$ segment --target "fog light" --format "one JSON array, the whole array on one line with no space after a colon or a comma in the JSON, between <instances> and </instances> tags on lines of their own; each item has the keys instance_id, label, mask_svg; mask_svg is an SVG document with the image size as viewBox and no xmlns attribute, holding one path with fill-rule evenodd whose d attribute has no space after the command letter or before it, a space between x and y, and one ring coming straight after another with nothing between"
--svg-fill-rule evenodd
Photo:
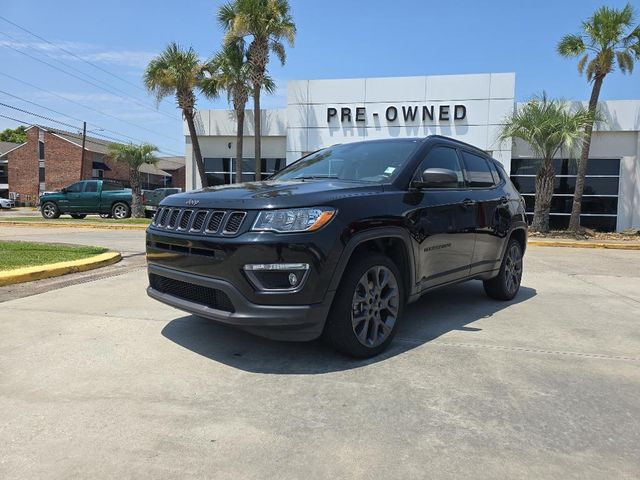
<instances>
[{"instance_id":1,"label":"fog light","mask_svg":"<svg viewBox=\"0 0 640 480\"><path fill-rule=\"evenodd\" d=\"M303 263L275 263L273 264L247 264L243 268L247 277L256 289L262 291L295 291L302 287L310 268L309 264Z\"/></svg>"}]
</instances>

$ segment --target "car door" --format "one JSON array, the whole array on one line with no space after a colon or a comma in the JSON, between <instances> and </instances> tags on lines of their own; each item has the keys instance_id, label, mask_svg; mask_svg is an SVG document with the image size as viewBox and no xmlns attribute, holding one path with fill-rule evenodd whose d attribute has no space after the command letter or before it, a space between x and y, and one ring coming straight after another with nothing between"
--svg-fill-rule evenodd
<instances>
[{"instance_id":1,"label":"car door","mask_svg":"<svg viewBox=\"0 0 640 480\"><path fill-rule=\"evenodd\" d=\"M417 270L419 278L419 286L420 290L460 279L468 276L473 252L474 236L474 217L470 193L466 185L460 159L456 149L447 145L435 145L426 155L415 172L413 178L418 179L426 168L444 168L454 171L459 178L455 184L434 188L411 189L406 197L417 206L409 216L413 237L416 244L416 258L420 261Z\"/></svg>"},{"instance_id":2,"label":"car door","mask_svg":"<svg viewBox=\"0 0 640 480\"><path fill-rule=\"evenodd\" d=\"M474 208L475 216L475 239L470 274L473 275L498 268L500 259L501 249L508 226L505 228L504 221L508 216L508 200L503 190L500 186L501 181L495 166L492 161L476 153L462 149L461 151L466 177L475 202Z\"/></svg>"},{"instance_id":3,"label":"car door","mask_svg":"<svg viewBox=\"0 0 640 480\"><path fill-rule=\"evenodd\" d=\"M99 182L95 180L84 182L84 189L78 200L78 211L83 212L96 212L98 208L100 201Z\"/></svg>"},{"instance_id":4,"label":"car door","mask_svg":"<svg viewBox=\"0 0 640 480\"><path fill-rule=\"evenodd\" d=\"M84 182L77 182L73 184L65 187L64 198L59 201L59 204L62 211L69 212L79 212L81 202L81 198L84 185Z\"/></svg>"}]
</instances>

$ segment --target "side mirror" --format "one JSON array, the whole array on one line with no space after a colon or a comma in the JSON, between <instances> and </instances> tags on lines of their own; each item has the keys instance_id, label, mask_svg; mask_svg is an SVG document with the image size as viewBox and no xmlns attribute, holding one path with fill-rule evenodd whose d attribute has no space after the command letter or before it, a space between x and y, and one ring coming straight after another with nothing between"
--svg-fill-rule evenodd
<instances>
[{"instance_id":1,"label":"side mirror","mask_svg":"<svg viewBox=\"0 0 640 480\"><path fill-rule=\"evenodd\" d=\"M60 189L60 191L62 194L66 194L67 193L67 189L64 187Z\"/></svg>"},{"instance_id":2,"label":"side mirror","mask_svg":"<svg viewBox=\"0 0 640 480\"><path fill-rule=\"evenodd\" d=\"M414 180L411 185L418 188L431 188L454 187L458 187L458 176L454 171L442 168L427 168L422 174L420 180Z\"/></svg>"}]
</instances>

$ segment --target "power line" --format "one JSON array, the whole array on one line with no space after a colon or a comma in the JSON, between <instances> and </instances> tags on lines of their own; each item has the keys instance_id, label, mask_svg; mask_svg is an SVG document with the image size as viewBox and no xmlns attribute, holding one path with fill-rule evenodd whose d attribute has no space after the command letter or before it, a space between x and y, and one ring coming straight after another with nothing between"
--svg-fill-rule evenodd
<instances>
[{"instance_id":1,"label":"power line","mask_svg":"<svg viewBox=\"0 0 640 480\"><path fill-rule=\"evenodd\" d=\"M56 93L37 86L31 83L1 71L0 74L4 76L18 82L41 91L48 94L69 102L91 111L95 112L106 117L108 117L127 124L150 133L158 137L167 138L167 135L149 129L145 127L102 111L95 109Z\"/></svg>"},{"instance_id":2,"label":"power line","mask_svg":"<svg viewBox=\"0 0 640 480\"><path fill-rule=\"evenodd\" d=\"M10 120L22 125L27 124L35 126L51 131L55 133L59 133L78 138L79 139L81 138L81 134L74 134L73 132L69 132L63 131L58 128L46 125L23 120L10 116L0 113L0 117ZM108 146L109 144L102 141L91 136L92 137L87 137L91 143L100 144L98 145ZM47 120L57 123L65 124L56 120L47 118ZM109 139L116 140L105 136L93 133L92 135L95 135ZM164 150L159 150L159 153L171 153ZM70 126L73 128L78 128L74 126Z\"/></svg>"},{"instance_id":3,"label":"power line","mask_svg":"<svg viewBox=\"0 0 640 480\"><path fill-rule=\"evenodd\" d=\"M124 78L119 76L108 70L103 68L96 64L54 43L31 31L24 27L19 25L12 21L0 15L0 19L41 40L78 59L111 76L140 90L146 93L146 90L134 83L129 81Z\"/></svg>"},{"instance_id":4,"label":"power line","mask_svg":"<svg viewBox=\"0 0 640 480\"><path fill-rule=\"evenodd\" d=\"M70 128L77 129L78 127L77 125L73 125L68 123L53 119L49 117L34 113L17 107L0 102L0 106L2 106L30 115L52 122L60 124L66 126Z\"/></svg>"},{"instance_id":5,"label":"power line","mask_svg":"<svg viewBox=\"0 0 640 480\"><path fill-rule=\"evenodd\" d=\"M33 105L38 107L52 112L82 123L84 120L74 117L64 113L39 104L35 102L28 100L5 91L0 90L0 94L1 93L16 99ZM91 122L87 122L88 124L121 137L140 143L145 142L139 138L135 138L125 134L105 128L101 126ZM123 141L121 140L117 140L110 137L110 139L118 141ZM168 149L162 149L166 151Z\"/></svg>"},{"instance_id":6,"label":"power line","mask_svg":"<svg viewBox=\"0 0 640 480\"><path fill-rule=\"evenodd\" d=\"M23 55L31 59L46 65L56 70L109 93L123 98L113 89L106 88L98 84L91 80L86 79L35 56L30 54L10 45L4 44L3 46ZM132 100L138 105L153 112L167 117L175 120L175 117L163 111L161 111L141 102L137 99L125 93L125 95ZM3 35L18 43L18 40L4 32L0 32Z\"/></svg>"}]
</instances>

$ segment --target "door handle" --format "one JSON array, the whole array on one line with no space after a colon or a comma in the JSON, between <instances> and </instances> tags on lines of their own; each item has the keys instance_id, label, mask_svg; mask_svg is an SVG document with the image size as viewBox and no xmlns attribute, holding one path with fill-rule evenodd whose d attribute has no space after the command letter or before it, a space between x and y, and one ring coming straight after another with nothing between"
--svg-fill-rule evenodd
<instances>
[{"instance_id":1,"label":"door handle","mask_svg":"<svg viewBox=\"0 0 640 480\"><path fill-rule=\"evenodd\" d=\"M476 204L476 201L469 198L467 198L462 201L462 206L465 208L470 207Z\"/></svg>"}]
</instances>

